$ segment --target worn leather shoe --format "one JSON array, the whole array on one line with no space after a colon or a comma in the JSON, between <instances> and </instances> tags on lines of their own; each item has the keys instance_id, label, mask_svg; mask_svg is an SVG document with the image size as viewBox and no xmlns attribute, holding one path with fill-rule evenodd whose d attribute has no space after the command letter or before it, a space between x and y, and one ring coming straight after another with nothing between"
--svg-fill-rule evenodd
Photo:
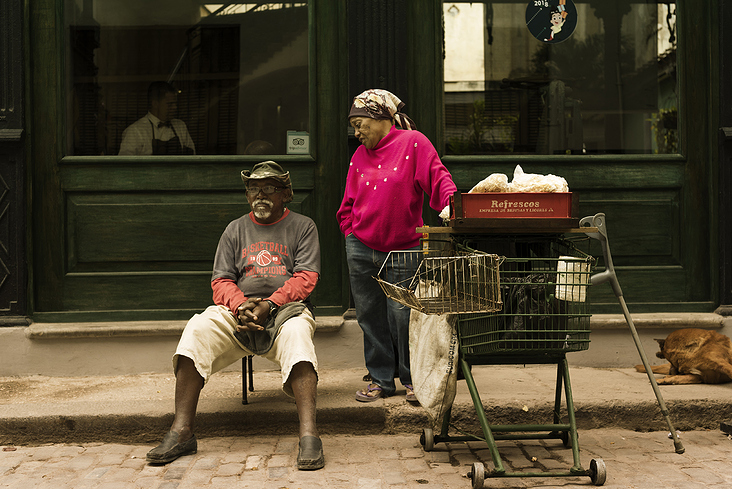
<instances>
[{"instance_id":1,"label":"worn leather shoe","mask_svg":"<svg viewBox=\"0 0 732 489\"><path fill-rule=\"evenodd\" d=\"M297 468L300 470L316 470L324 467L324 458L322 446L322 441L318 437L306 435L301 438L299 444L299 451L297 459Z\"/></svg>"},{"instance_id":2,"label":"worn leather shoe","mask_svg":"<svg viewBox=\"0 0 732 489\"><path fill-rule=\"evenodd\" d=\"M149 451L146 458L147 462L153 464L165 464L173 461L182 456L197 453L197 442L194 434L190 439L178 444L179 433L170 430L165 436L161 444Z\"/></svg>"}]
</instances>

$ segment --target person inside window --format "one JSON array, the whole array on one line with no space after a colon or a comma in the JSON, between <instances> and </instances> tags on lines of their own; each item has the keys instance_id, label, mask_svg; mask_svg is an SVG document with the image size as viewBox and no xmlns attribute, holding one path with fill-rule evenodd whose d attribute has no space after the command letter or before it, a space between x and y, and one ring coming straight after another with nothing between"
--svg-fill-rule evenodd
<instances>
[{"instance_id":1,"label":"person inside window","mask_svg":"<svg viewBox=\"0 0 732 489\"><path fill-rule=\"evenodd\" d=\"M261 140L254 140L247 145L244 152L245 155L270 155L276 153L273 145L267 141Z\"/></svg>"},{"instance_id":2,"label":"person inside window","mask_svg":"<svg viewBox=\"0 0 732 489\"><path fill-rule=\"evenodd\" d=\"M146 115L126 128L123 132L119 155L195 155L195 146L186 126L182 120L174 118L177 110L177 91L170 83L158 81L150 84L147 95L149 111Z\"/></svg>"}]
</instances>

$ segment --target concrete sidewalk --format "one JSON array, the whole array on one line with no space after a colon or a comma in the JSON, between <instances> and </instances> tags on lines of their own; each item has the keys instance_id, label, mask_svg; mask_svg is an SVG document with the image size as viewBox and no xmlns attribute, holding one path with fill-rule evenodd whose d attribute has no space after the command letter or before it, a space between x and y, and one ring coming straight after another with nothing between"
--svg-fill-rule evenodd
<instances>
[{"instance_id":1,"label":"concrete sidewalk","mask_svg":"<svg viewBox=\"0 0 732 489\"><path fill-rule=\"evenodd\" d=\"M153 444L86 443L4 447L0 454L0 487L11 489L395 489L469 489L475 485L467 475L477 465L482 466L486 476L482 488L523 489L578 489L594 487L588 475L565 475L573 462L572 452L557 440L499 441L498 446L506 471L516 474L511 478L494 473L491 455L483 442L441 443L432 451L423 451L416 435L360 435L327 434L322 436L326 465L321 471L298 471L295 467L297 437L292 435L249 437L210 437L199 439L197 454L185 456L165 466L146 465L145 455ZM681 433L687 451L677 455L664 432L644 433L611 428L582 431L580 439L580 468L587 470L599 460L606 469L605 489L723 489L732 484L729 462L732 452L732 441L721 432L699 430ZM523 475L528 472L547 474L543 477Z\"/></svg>"},{"instance_id":2,"label":"concrete sidewalk","mask_svg":"<svg viewBox=\"0 0 732 489\"><path fill-rule=\"evenodd\" d=\"M81 442L150 443L159 441L170 425L174 406L174 378L172 374L146 374L125 376L55 377L37 376L0 378L0 445ZM279 435L296 434L298 422L294 401L281 392L279 371L255 370L254 391L249 393L249 404L241 405L241 372L227 371L214 375L202 392L195 431L199 438L244 434ZM631 369L604 369L573 366L568 354L572 391L579 430L614 428L641 431L668 430L647 375ZM354 392L363 386L363 369L325 369L320 372L318 399L318 422L322 434L418 434L431 424L424 410L406 403L401 385L393 397L371 403L355 402ZM556 367L551 365L474 366L473 372L490 424L551 423L556 381ZM732 384L715 385L659 386L676 430L719 429L720 422L732 420ZM452 419L457 427L469 431L480 430L465 382L459 381Z\"/></svg>"},{"instance_id":3,"label":"concrete sidewalk","mask_svg":"<svg viewBox=\"0 0 732 489\"><path fill-rule=\"evenodd\" d=\"M483 442L441 443L432 451L423 451L416 435L360 435L327 434L322 436L326 465L321 471L298 471L295 467L297 437L292 435L249 437L210 437L199 439L197 454L185 456L165 466L146 465L145 455L153 444L86 443L4 447L0 454L0 487L11 489L395 489L469 489L475 486L467 475L478 463L487 475L482 488L523 489L578 489L594 487L588 475L565 475L573 462L572 452L557 440L499 441L498 446L506 471L517 475L497 478L489 451ZM732 441L721 432L699 430L681 433L687 451L677 455L664 432L644 433L611 428L582 431L580 439L580 468L587 470L599 460L606 469L605 489L723 489L732 484L729 462L732 452ZM547 474L543 477L522 475L528 472Z\"/></svg>"}]
</instances>

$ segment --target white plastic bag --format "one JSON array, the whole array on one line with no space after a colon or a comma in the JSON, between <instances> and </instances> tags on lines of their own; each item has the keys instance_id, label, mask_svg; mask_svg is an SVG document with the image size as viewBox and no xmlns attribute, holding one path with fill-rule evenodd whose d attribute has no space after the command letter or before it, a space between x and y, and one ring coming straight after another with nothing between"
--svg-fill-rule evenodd
<instances>
[{"instance_id":1,"label":"white plastic bag","mask_svg":"<svg viewBox=\"0 0 732 489\"><path fill-rule=\"evenodd\" d=\"M509 184L507 175L500 173L493 173L474 186L468 193L482 193L505 192L509 192Z\"/></svg>"},{"instance_id":2,"label":"white plastic bag","mask_svg":"<svg viewBox=\"0 0 732 489\"><path fill-rule=\"evenodd\" d=\"M566 180L562 177L550 174L547 175L524 173L520 165L517 165L514 172L514 177L511 183L509 184L510 192L568 192L569 188Z\"/></svg>"},{"instance_id":3,"label":"white plastic bag","mask_svg":"<svg viewBox=\"0 0 732 489\"><path fill-rule=\"evenodd\" d=\"M457 318L456 314L440 315L428 315L412 310L410 317L410 364L413 386L416 397L431 419L434 427L441 425L443 417L454 401L457 385L458 352L459 352L457 333L455 326Z\"/></svg>"}]
</instances>

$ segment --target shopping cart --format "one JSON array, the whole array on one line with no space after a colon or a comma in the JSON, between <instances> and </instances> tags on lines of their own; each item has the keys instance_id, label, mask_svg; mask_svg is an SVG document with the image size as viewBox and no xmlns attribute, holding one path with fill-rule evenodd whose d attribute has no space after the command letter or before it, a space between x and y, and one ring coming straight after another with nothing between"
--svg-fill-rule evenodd
<instances>
[{"instance_id":1,"label":"shopping cart","mask_svg":"<svg viewBox=\"0 0 732 489\"><path fill-rule=\"evenodd\" d=\"M449 436L451 410L444 415L440 434L435 434L432 429L424 429L420 440L425 450L430 451L437 442L482 440L488 443L494 466L493 470L487 472L483 463L475 463L468 474L474 488L482 488L485 477L589 476L593 484L602 485L606 479L606 468L602 459L591 459L588 470L583 469L579 460L578 440L566 352L587 350L589 343L589 311L588 286L609 283L620 305L673 441L676 453L682 454L685 450L674 427L625 302L614 268L608 240L605 215L600 213L578 220L579 228L550 224L546 226L538 221L506 220L502 230L495 222L483 227L471 222L460 228L419 228L420 233L443 235L449 234L470 249L488 249L505 257L499 269L502 310L484 314L459 313L457 324L461 356L459 364L466 381L482 430L482 436L474 434ZM542 425L489 425L471 371L471 366L479 364L530 364L557 363L557 375L553 424ZM567 471L545 472L509 472L503 467L495 440L546 439L557 438L572 448L573 466ZM563 235L581 235L599 241L602 249L604 270L593 274L594 259L578 250L572 241L564 240ZM561 422L562 389L566 400L566 423ZM506 234L510 229L521 236L501 240L494 237ZM542 237L529 235L533 231L546 233Z\"/></svg>"},{"instance_id":2,"label":"shopping cart","mask_svg":"<svg viewBox=\"0 0 732 489\"><path fill-rule=\"evenodd\" d=\"M593 459L587 471L580 464L577 430L566 353L589 348L590 316L587 292L595 259L581 251L570 241L553 237L507 238L486 243L481 240L464 239L448 248L447 253L457 253L452 257L440 257L442 261L456 260L465 262L458 266L432 266L427 258L421 262L415 275L399 284L393 284L384 279L391 267L388 260L378 280L388 297L422 312L458 313L457 332L460 351L459 365L468 387L482 431L482 436L474 434L450 435L451 410L447 409L439 435L431 429L424 429L420 441L426 451L432 450L435 443L482 440L488 444L494 467L489 473L481 462L475 462L469 475L474 488L482 488L486 477L544 477L589 476L595 485L602 485L606 478L605 464L601 459ZM557 364L557 376L553 422L545 424L490 425L471 371L473 365L490 364ZM495 440L522 440L558 439L572 449L574 464L568 471L534 472L510 472L504 467ZM461 271L474 268L467 257L482 256L481 252L469 246L494 247L506 251L508 256L494 256L492 262L497 269L481 285L488 285L488 291L481 293L462 280L474 276ZM492 310L481 309L482 302L448 300L453 292L468 288L475 295L496 296ZM426 303L433 296L439 296L441 304L448 302L451 307L437 311ZM397 263L419 256L397 252L395 259ZM567 423L562 421L562 391L566 400ZM428 297L420 297L421 284L430 283Z\"/></svg>"}]
</instances>

